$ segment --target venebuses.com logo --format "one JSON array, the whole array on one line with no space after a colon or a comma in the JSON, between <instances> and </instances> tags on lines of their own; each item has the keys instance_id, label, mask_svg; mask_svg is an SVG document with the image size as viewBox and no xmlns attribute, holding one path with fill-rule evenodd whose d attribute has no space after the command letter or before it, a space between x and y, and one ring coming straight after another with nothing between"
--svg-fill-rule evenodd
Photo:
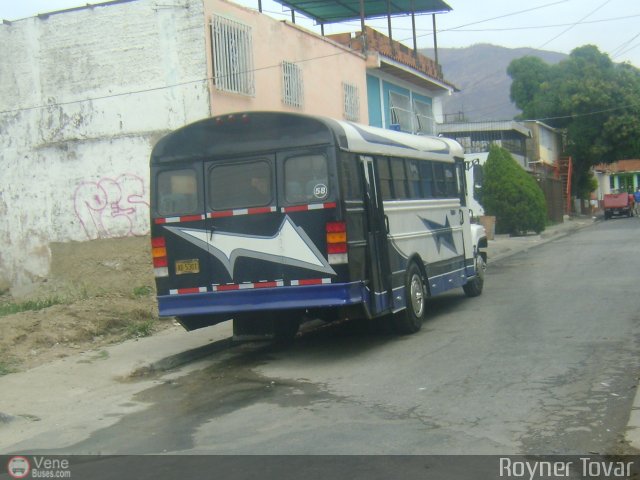
<instances>
[{"instance_id":1,"label":"venebuses.com logo","mask_svg":"<svg viewBox=\"0 0 640 480\"><path fill-rule=\"evenodd\" d=\"M54 458L50 458L38 456L34 456L29 459L24 456L12 456L7 463L7 471L11 477L15 479L34 478L61 478L66 479L71 478L70 463L68 459Z\"/></svg>"},{"instance_id":2,"label":"venebuses.com logo","mask_svg":"<svg viewBox=\"0 0 640 480\"><path fill-rule=\"evenodd\" d=\"M27 458L20 456L15 456L10 459L7 466L7 470L9 474L12 478L18 479L22 479L27 477L31 469L30 463Z\"/></svg>"}]
</instances>

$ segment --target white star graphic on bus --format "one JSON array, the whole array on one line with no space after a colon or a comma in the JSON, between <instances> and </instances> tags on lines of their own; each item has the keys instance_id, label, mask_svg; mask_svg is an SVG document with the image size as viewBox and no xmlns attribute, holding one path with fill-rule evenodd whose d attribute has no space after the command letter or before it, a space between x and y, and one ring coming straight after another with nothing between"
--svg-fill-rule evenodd
<instances>
[{"instance_id":1,"label":"white star graphic on bus","mask_svg":"<svg viewBox=\"0 0 640 480\"><path fill-rule=\"evenodd\" d=\"M287 215L277 233L270 237L256 236L227 232L220 232L186 228L165 226L166 229L210 253L222 262L232 278L235 262L240 257L246 257L279 263L286 265L319 271L335 275L336 273L306 234L300 227L295 226Z\"/></svg>"}]
</instances>

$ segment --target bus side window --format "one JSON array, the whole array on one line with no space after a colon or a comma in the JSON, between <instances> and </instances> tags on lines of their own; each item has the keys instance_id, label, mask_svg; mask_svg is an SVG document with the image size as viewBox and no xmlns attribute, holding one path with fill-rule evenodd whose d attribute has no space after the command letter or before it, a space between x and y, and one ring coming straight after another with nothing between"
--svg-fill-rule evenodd
<instances>
[{"instance_id":1,"label":"bus side window","mask_svg":"<svg viewBox=\"0 0 640 480\"><path fill-rule=\"evenodd\" d=\"M433 177L433 169L431 161L420 161L420 175L422 188L423 198L434 198Z\"/></svg>"},{"instance_id":2,"label":"bus side window","mask_svg":"<svg viewBox=\"0 0 640 480\"><path fill-rule=\"evenodd\" d=\"M157 209L159 215L167 217L172 216L177 216L195 213L198 207L197 194L197 176L195 170L185 169L180 170L166 171L160 172L157 177L158 193Z\"/></svg>"},{"instance_id":3,"label":"bus side window","mask_svg":"<svg viewBox=\"0 0 640 480\"><path fill-rule=\"evenodd\" d=\"M420 179L420 173L418 164L418 160L408 159L407 158L406 163L407 176L409 191L409 198L416 199L424 198L422 190L422 185Z\"/></svg>"},{"instance_id":4,"label":"bus side window","mask_svg":"<svg viewBox=\"0 0 640 480\"><path fill-rule=\"evenodd\" d=\"M341 172L341 184L342 194L346 200L360 200L362 197L362 190L359 175L359 169L360 165L358 155L348 154L339 159L339 163Z\"/></svg>"},{"instance_id":5,"label":"bus side window","mask_svg":"<svg viewBox=\"0 0 640 480\"><path fill-rule=\"evenodd\" d=\"M392 182L391 171L389 165L389 159L385 157L378 157L375 159L379 177L380 183L380 188L382 195L383 200L389 200L393 199L392 188Z\"/></svg>"},{"instance_id":6,"label":"bus side window","mask_svg":"<svg viewBox=\"0 0 640 480\"><path fill-rule=\"evenodd\" d=\"M390 159L392 179L393 179L393 185L394 199L408 199L407 178L404 163L404 159L398 158Z\"/></svg>"},{"instance_id":7,"label":"bus side window","mask_svg":"<svg viewBox=\"0 0 640 480\"><path fill-rule=\"evenodd\" d=\"M455 172L455 167L452 163L443 165L444 177L445 193L446 197L451 198L459 198L459 192L457 180Z\"/></svg>"},{"instance_id":8,"label":"bus side window","mask_svg":"<svg viewBox=\"0 0 640 480\"><path fill-rule=\"evenodd\" d=\"M446 189L444 166L442 163L436 162L434 164L434 196L437 198L447 198Z\"/></svg>"}]
</instances>

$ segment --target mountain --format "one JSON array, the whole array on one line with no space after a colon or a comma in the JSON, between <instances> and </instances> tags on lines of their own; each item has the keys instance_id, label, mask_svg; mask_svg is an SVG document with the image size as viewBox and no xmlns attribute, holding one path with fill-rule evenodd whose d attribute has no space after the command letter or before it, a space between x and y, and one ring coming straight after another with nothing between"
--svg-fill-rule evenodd
<instances>
[{"instance_id":1,"label":"mountain","mask_svg":"<svg viewBox=\"0 0 640 480\"><path fill-rule=\"evenodd\" d=\"M505 71L512 60L526 56L536 56L548 63L555 64L567 58L566 54L529 48L509 48L487 44L477 44L463 48L438 48L438 61L442 67L445 80L461 90L444 100L444 111L448 121L452 121L461 114L466 121L501 120L510 120L520 112L510 100L510 91L511 79ZM434 58L433 49L420 49L423 55Z\"/></svg>"}]
</instances>

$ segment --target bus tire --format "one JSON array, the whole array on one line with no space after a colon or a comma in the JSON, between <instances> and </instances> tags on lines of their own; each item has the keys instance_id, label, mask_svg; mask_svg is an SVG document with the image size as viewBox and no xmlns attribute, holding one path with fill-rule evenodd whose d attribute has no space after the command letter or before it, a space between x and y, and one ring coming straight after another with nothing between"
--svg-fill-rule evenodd
<instances>
[{"instance_id":1,"label":"bus tire","mask_svg":"<svg viewBox=\"0 0 640 480\"><path fill-rule=\"evenodd\" d=\"M412 334L417 332L421 329L425 314L426 306L426 290L423 276L421 270L415 262L411 262L406 272L405 281L405 290L406 308L394 316L394 323L397 332L401 334Z\"/></svg>"},{"instance_id":2,"label":"bus tire","mask_svg":"<svg viewBox=\"0 0 640 480\"><path fill-rule=\"evenodd\" d=\"M476 274L474 278L466 283L463 287L465 294L469 297L476 297L482 294L483 289L485 272L486 268L484 259L482 255L477 255L476 257L475 264Z\"/></svg>"},{"instance_id":3,"label":"bus tire","mask_svg":"<svg viewBox=\"0 0 640 480\"><path fill-rule=\"evenodd\" d=\"M298 332L301 321L300 316L296 313L285 313L280 317L277 313L273 319L273 327L274 341L278 343L289 343L294 339Z\"/></svg>"}]
</instances>

